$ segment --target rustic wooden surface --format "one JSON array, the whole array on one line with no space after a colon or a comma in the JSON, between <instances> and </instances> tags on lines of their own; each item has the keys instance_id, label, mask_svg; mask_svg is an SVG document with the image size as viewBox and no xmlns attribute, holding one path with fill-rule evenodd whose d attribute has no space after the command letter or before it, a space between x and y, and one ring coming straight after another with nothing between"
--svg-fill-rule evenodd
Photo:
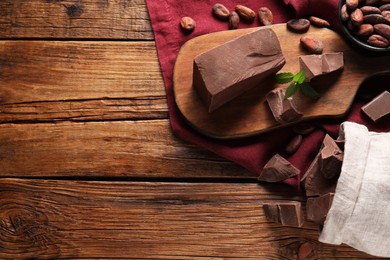
<instances>
[{"instance_id":1,"label":"rustic wooden surface","mask_svg":"<svg viewBox=\"0 0 390 260\"><path fill-rule=\"evenodd\" d=\"M317 242L318 226L308 223L301 229L282 227L265 220L260 203L275 200L304 200L283 185L258 185L254 176L246 170L199 147L175 138L170 129L163 82L159 68L152 32L144 0L127 1L123 0L0 0L0 235L0 259L83 258L183 259L210 258L296 259L297 247L307 240L315 245L313 259L367 259L371 257L346 246L329 246Z\"/></svg>"},{"instance_id":2,"label":"rustic wooden surface","mask_svg":"<svg viewBox=\"0 0 390 260\"><path fill-rule=\"evenodd\" d=\"M192 85L193 61L194 57L219 45L245 34L252 32L258 28L247 29L224 31L200 36L187 42L180 51L175 65L173 82L176 102L181 112L190 124L199 131L212 137L225 139L250 136L280 128L281 126L274 118L265 100L265 96L271 89L288 85L276 85L271 77L265 80L258 86L245 93L227 104L210 113L200 99ZM390 74L389 58L385 56L364 56L351 49L349 45L335 32L326 28L311 27L305 34L299 34L289 31L284 23L269 26L278 37L286 63L279 72L287 72L298 73L300 69L298 57L311 54L300 46L300 38L306 34L322 41L324 45L324 53L339 52L343 53L345 64L342 73L336 72L331 80L323 81L313 80L312 86L321 94L320 98L315 100L305 97L298 92L294 97L296 106L304 115L292 123L297 123L310 119L324 117L338 117L344 115L352 103L354 97L361 83L367 78L381 72Z\"/></svg>"}]
</instances>

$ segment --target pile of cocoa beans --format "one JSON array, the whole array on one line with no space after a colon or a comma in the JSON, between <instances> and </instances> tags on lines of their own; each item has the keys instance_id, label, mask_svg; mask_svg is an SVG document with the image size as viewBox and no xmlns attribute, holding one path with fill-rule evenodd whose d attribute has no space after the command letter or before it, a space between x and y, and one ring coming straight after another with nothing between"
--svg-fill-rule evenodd
<instances>
[{"instance_id":1,"label":"pile of cocoa beans","mask_svg":"<svg viewBox=\"0 0 390 260\"><path fill-rule=\"evenodd\" d=\"M218 3L213 6L212 11L213 15L218 19L223 20L227 20L229 25L229 29L237 29L239 25L241 19L248 23L252 23L256 16L256 12L250 8L239 4L235 6L234 10L230 12L227 7L220 3ZM258 19L262 25L269 25L273 24L273 15L271 11L266 7L261 7L258 11Z\"/></svg>"},{"instance_id":2,"label":"pile of cocoa beans","mask_svg":"<svg viewBox=\"0 0 390 260\"><path fill-rule=\"evenodd\" d=\"M390 46L390 0L346 0L344 5L341 6L340 16L346 28L359 40L372 46L382 48L386 48Z\"/></svg>"},{"instance_id":3,"label":"pile of cocoa beans","mask_svg":"<svg viewBox=\"0 0 390 260\"><path fill-rule=\"evenodd\" d=\"M231 11L221 3L216 3L212 8L212 13L214 17L218 19L223 21L227 21L229 29L237 29L239 26L240 20L248 23L252 23L255 19L257 15L261 25L269 25L273 24L273 15L270 9L266 7L260 7L256 15L256 12L250 8L239 4L235 6L234 10ZM180 25L183 31L187 33L191 33L194 29L196 25L195 20L190 17L183 17L180 22Z\"/></svg>"}]
</instances>

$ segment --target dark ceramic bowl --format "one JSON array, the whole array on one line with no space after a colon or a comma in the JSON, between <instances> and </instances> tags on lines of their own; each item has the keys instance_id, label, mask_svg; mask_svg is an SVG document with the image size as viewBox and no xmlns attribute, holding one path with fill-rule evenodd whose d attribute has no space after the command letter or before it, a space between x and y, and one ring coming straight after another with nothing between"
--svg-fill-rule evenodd
<instances>
[{"instance_id":1,"label":"dark ceramic bowl","mask_svg":"<svg viewBox=\"0 0 390 260\"><path fill-rule=\"evenodd\" d=\"M339 3L338 15L342 30L346 38L356 46L357 46L361 49L371 52L380 53L390 53L390 46L389 46L385 48L377 47L370 45L364 41L358 38L351 33L347 27L347 23L342 21L341 16L341 9L344 4L345 4L346 0L340 0Z\"/></svg>"}]
</instances>

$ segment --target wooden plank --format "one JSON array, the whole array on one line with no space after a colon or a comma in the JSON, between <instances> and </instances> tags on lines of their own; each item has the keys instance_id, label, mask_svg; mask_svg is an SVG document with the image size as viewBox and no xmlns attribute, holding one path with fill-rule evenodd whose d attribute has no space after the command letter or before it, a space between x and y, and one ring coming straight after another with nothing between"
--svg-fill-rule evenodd
<instances>
[{"instance_id":1,"label":"wooden plank","mask_svg":"<svg viewBox=\"0 0 390 260\"><path fill-rule=\"evenodd\" d=\"M38 102L17 103L0 105L0 123L19 122L39 122L62 121L93 121L116 120L121 120L158 119L164 119L168 118L168 110L165 97L155 97L157 98L113 99L85 100L74 101L76 100L47 102L42 101Z\"/></svg>"},{"instance_id":2,"label":"wooden plank","mask_svg":"<svg viewBox=\"0 0 390 260\"><path fill-rule=\"evenodd\" d=\"M0 38L75 38L80 39L84 38L115 39L136 39L149 40L153 39L153 34L146 5L144 0L75 0L2 0L0 3Z\"/></svg>"},{"instance_id":3,"label":"wooden plank","mask_svg":"<svg viewBox=\"0 0 390 260\"><path fill-rule=\"evenodd\" d=\"M297 259L297 248L302 242L310 241L315 247L313 259L368 259L372 257L346 246L331 246L317 242L318 234L318 227L308 222L301 228L284 227L268 222L265 218L261 207L262 203L272 200L299 200L300 198L279 185L269 185L265 187L255 184L193 183L108 182L63 181L44 180L0 179L0 236L1 242L0 258L104 258L171 259L212 258Z\"/></svg>"},{"instance_id":4,"label":"wooden plank","mask_svg":"<svg viewBox=\"0 0 390 260\"><path fill-rule=\"evenodd\" d=\"M0 124L0 176L41 176L62 177L79 176L83 177L134 178L161 177L178 178L182 177L191 178L209 177L224 178L256 178L253 174L233 163L219 157L198 146L189 144L173 136L168 120L140 120L136 121L100 122L77 123L73 122L29 124Z\"/></svg>"},{"instance_id":5,"label":"wooden plank","mask_svg":"<svg viewBox=\"0 0 390 260\"><path fill-rule=\"evenodd\" d=\"M167 118L166 96L155 47L154 42L93 42L33 41L1 41L0 46L0 122L66 120L101 120L139 118Z\"/></svg>"}]
</instances>

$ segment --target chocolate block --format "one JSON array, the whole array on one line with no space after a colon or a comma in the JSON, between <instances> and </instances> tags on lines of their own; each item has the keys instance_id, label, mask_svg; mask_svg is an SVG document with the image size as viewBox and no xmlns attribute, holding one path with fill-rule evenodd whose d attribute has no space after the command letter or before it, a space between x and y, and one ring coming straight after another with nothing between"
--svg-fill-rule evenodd
<instances>
[{"instance_id":1,"label":"chocolate block","mask_svg":"<svg viewBox=\"0 0 390 260\"><path fill-rule=\"evenodd\" d=\"M279 182L291 177L298 175L300 173L299 169L295 168L292 164L278 154L276 154L269 160L260 174L259 178L257 179L261 181L274 182Z\"/></svg>"},{"instance_id":2,"label":"chocolate block","mask_svg":"<svg viewBox=\"0 0 390 260\"><path fill-rule=\"evenodd\" d=\"M342 51L337 53L327 53L320 55L307 55L299 57L300 67L301 69L305 69L306 73L306 81L311 81L315 77L333 72L343 68L344 66L343 55Z\"/></svg>"},{"instance_id":3,"label":"chocolate block","mask_svg":"<svg viewBox=\"0 0 390 260\"><path fill-rule=\"evenodd\" d=\"M273 115L276 121L282 124L294 121L302 117L302 113L297 109L293 102L292 97L286 99L284 98L286 90L285 88L276 88L268 93L266 96L266 99Z\"/></svg>"},{"instance_id":4,"label":"chocolate block","mask_svg":"<svg viewBox=\"0 0 390 260\"><path fill-rule=\"evenodd\" d=\"M267 219L268 219L276 223L280 223L279 218L279 216L277 204L264 204L263 207L264 213Z\"/></svg>"},{"instance_id":5,"label":"chocolate block","mask_svg":"<svg viewBox=\"0 0 390 260\"><path fill-rule=\"evenodd\" d=\"M269 203L263 204L263 208L266 218L276 223L286 226L301 227L304 222L304 216L301 203L292 201L290 202L281 202Z\"/></svg>"},{"instance_id":6,"label":"chocolate block","mask_svg":"<svg viewBox=\"0 0 390 260\"><path fill-rule=\"evenodd\" d=\"M387 115L390 114L390 93L387 91L383 91L380 95L376 97L370 102L361 108L364 113L372 120L376 122Z\"/></svg>"},{"instance_id":7,"label":"chocolate block","mask_svg":"<svg viewBox=\"0 0 390 260\"><path fill-rule=\"evenodd\" d=\"M275 33L269 28L261 28L261 29L251 32L225 43L195 57L193 69L193 84L202 100L207 106L209 113L231 100L237 97L253 87L260 86L262 80L280 70L285 65L285 59L282 53L279 41Z\"/></svg>"},{"instance_id":8,"label":"chocolate block","mask_svg":"<svg viewBox=\"0 0 390 260\"><path fill-rule=\"evenodd\" d=\"M343 157L343 153L335 141L328 135L326 135L323 141L322 147L320 152L319 161L320 169L324 177L328 179L334 178L340 174L342 165Z\"/></svg>"},{"instance_id":9,"label":"chocolate block","mask_svg":"<svg viewBox=\"0 0 390 260\"><path fill-rule=\"evenodd\" d=\"M324 195L319 197L312 198L308 198L306 206L307 218L309 220L321 225L323 224L325 220L333 201L334 193L328 193Z\"/></svg>"},{"instance_id":10,"label":"chocolate block","mask_svg":"<svg viewBox=\"0 0 390 260\"><path fill-rule=\"evenodd\" d=\"M335 192L337 182L337 178L328 179L324 177L320 169L319 158L320 154L319 152L305 173L301 180L303 182L306 193L306 196L310 197L311 196L320 196L329 193Z\"/></svg>"}]
</instances>

